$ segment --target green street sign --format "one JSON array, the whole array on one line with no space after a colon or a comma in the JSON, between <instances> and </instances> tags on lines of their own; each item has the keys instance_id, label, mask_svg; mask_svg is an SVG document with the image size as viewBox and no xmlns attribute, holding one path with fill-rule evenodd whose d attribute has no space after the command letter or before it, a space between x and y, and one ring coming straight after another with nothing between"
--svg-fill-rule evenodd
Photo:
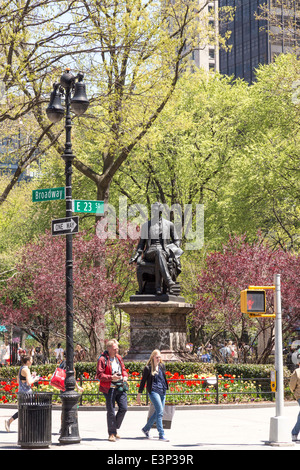
<instances>
[{"instance_id":1,"label":"green street sign","mask_svg":"<svg viewBox=\"0 0 300 470\"><path fill-rule=\"evenodd\" d=\"M32 201L35 202L40 202L65 199L65 187L61 187L57 188L39 189L32 191Z\"/></svg>"},{"instance_id":2,"label":"green street sign","mask_svg":"<svg viewBox=\"0 0 300 470\"><path fill-rule=\"evenodd\" d=\"M104 201L100 201L80 200L73 200L72 203L72 212L88 213L102 215L104 214Z\"/></svg>"}]
</instances>

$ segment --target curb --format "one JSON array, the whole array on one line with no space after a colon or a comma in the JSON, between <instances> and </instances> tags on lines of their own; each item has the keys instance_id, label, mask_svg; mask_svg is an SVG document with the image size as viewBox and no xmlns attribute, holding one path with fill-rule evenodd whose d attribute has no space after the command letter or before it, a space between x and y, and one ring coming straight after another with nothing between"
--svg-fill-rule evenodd
<instances>
[{"instance_id":1,"label":"curb","mask_svg":"<svg viewBox=\"0 0 300 470\"><path fill-rule=\"evenodd\" d=\"M199 410L203 410L234 409L271 408L276 406L275 401L274 402L254 403L219 404L219 405L214 404L194 405L175 405L176 410L190 411ZM106 411L105 405L99 406L97 405L91 406L82 405L78 407L78 411ZM128 406L128 411L147 411L150 404L148 405L143 405L139 406L135 405ZM0 409L18 409L18 404L7 404L9 405L0 404ZM284 406L294 406L298 403L295 401L289 401L284 403ZM52 405L52 411L58 411L62 409L62 405Z\"/></svg>"}]
</instances>

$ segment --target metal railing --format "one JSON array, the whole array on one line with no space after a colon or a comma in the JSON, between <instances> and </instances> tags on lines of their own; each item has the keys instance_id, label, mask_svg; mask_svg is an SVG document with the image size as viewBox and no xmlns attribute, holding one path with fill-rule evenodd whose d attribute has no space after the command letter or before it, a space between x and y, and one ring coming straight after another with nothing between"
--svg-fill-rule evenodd
<instances>
[{"instance_id":1,"label":"metal railing","mask_svg":"<svg viewBox=\"0 0 300 470\"><path fill-rule=\"evenodd\" d=\"M206 378L190 379L184 378L168 379L169 387L166 397L166 402L171 402L175 404L186 404L209 403L218 404L231 401L234 397L236 402L242 399L261 401L273 401L276 393L271 390L269 378L247 378L239 377L235 378L231 377L227 378L216 375ZM97 390L92 392L84 390L81 394L80 401L80 405L90 399L90 403L100 401L105 402L103 394ZM129 388L127 395L130 401L135 401L138 390L138 386L140 382L140 378L131 378L128 380ZM3 401L4 396L11 397L13 393L6 384L10 384L9 379L0 379L0 405ZM78 383L82 388L85 383L100 383L95 379L86 378L83 376L79 376ZM147 405L149 401L148 393L143 393L143 403ZM60 391L53 391L53 400L59 399ZM41 379L39 382L48 384L51 382L47 379ZM42 387L37 383L35 386L37 391ZM195 391L196 385L198 389Z\"/></svg>"},{"instance_id":2,"label":"metal railing","mask_svg":"<svg viewBox=\"0 0 300 470\"><path fill-rule=\"evenodd\" d=\"M180 378L176 379L168 379L169 389L166 394L166 402L191 403L197 398L205 398L201 403L210 402L210 403L219 404L226 398L231 397L240 397L247 396L254 399L273 401L276 393L271 390L269 378L244 378L242 377L230 379L216 375L207 379L184 379ZM197 391L183 390L185 391L172 390L173 386L189 383L202 382L203 387L208 386L214 386L209 390ZM252 384L252 390L231 390L222 388L222 382L226 383L229 381L238 383L242 382ZM91 397L98 399L103 397L102 392L93 393L81 392L80 405L83 404L84 398ZM87 379L80 375L79 384L82 388L84 382L99 382L95 379ZM127 394L128 398L136 399L138 388L136 392L128 391ZM128 384L132 383L137 386L140 382L140 379L129 379ZM145 404L148 405L150 400L146 390L144 397Z\"/></svg>"}]
</instances>

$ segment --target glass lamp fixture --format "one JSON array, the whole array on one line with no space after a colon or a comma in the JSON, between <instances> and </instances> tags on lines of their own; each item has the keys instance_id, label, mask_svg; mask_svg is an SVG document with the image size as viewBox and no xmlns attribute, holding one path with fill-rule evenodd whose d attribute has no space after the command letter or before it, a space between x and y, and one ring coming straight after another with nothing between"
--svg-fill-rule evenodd
<instances>
[{"instance_id":1,"label":"glass lamp fixture","mask_svg":"<svg viewBox=\"0 0 300 470\"><path fill-rule=\"evenodd\" d=\"M78 80L75 84L74 95L72 99L71 97L71 109L77 116L84 114L85 112L88 108L89 104L89 100L87 99L86 92L86 87L82 80L83 80L83 74L79 73L77 76Z\"/></svg>"},{"instance_id":2,"label":"glass lamp fixture","mask_svg":"<svg viewBox=\"0 0 300 470\"><path fill-rule=\"evenodd\" d=\"M60 121L64 115L64 107L62 106L61 99L61 93L59 89L59 84L55 83L53 86L53 91L51 92L49 105L48 106L46 110L46 113L49 119L52 123L56 123Z\"/></svg>"}]
</instances>

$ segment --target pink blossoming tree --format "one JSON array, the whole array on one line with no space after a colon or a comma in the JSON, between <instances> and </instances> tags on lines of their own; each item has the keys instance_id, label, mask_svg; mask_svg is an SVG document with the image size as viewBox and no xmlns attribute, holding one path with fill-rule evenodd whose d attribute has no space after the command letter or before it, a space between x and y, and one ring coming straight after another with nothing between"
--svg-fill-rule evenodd
<instances>
[{"instance_id":1,"label":"pink blossoming tree","mask_svg":"<svg viewBox=\"0 0 300 470\"><path fill-rule=\"evenodd\" d=\"M49 356L49 339L55 335L64 336L65 311L65 237L54 237L47 233L24 248L21 259L17 266L17 274L8 281L1 294L2 301L1 310L2 322L7 325L19 326L41 344L46 355ZM133 270L123 261L131 257L132 247L129 241L123 240L113 242L100 240L96 235L90 235L86 233L78 233L73 240L73 270L74 292L74 323L79 326L88 339L90 347L90 359L96 359L103 348L104 332L105 327L104 314L114 303L121 299L124 294ZM126 276L127 282L125 286L121 283Z\"/></svg>"},{"instance_id":2,"label":"pink blossoming tree","mask_svg":"<svg viewBox=\"0 0 300 470\"><path fill-rule=\"evenodd\" d=\"M195 290L197 295L196 308L192 319L193 325L198 332L209 331L208 340L223 332L227 332L227 336L239 342L242 341L243 334L251 328L256 327L255 341L258 335L266 329L273 328L274 322L270 319L253 319L240 312L240 291L248 288L249 285L266 286L273 286L273 278L275 273L281 274L281 286L283 321L283 333L290 335L300 323L300 257L296 254L279 249L273 250L259 237L255 243L248 243L245 236L230 237L228 244L223 246L223 250L209 253L206 257L205 265L198 276L197 283ZM265 350L257 360L261 363L269 355L274 345L274 338L272 334ZM273 298L273 291L267 291L267 313L274 313Z\"/></svg>"}]
</instances>

